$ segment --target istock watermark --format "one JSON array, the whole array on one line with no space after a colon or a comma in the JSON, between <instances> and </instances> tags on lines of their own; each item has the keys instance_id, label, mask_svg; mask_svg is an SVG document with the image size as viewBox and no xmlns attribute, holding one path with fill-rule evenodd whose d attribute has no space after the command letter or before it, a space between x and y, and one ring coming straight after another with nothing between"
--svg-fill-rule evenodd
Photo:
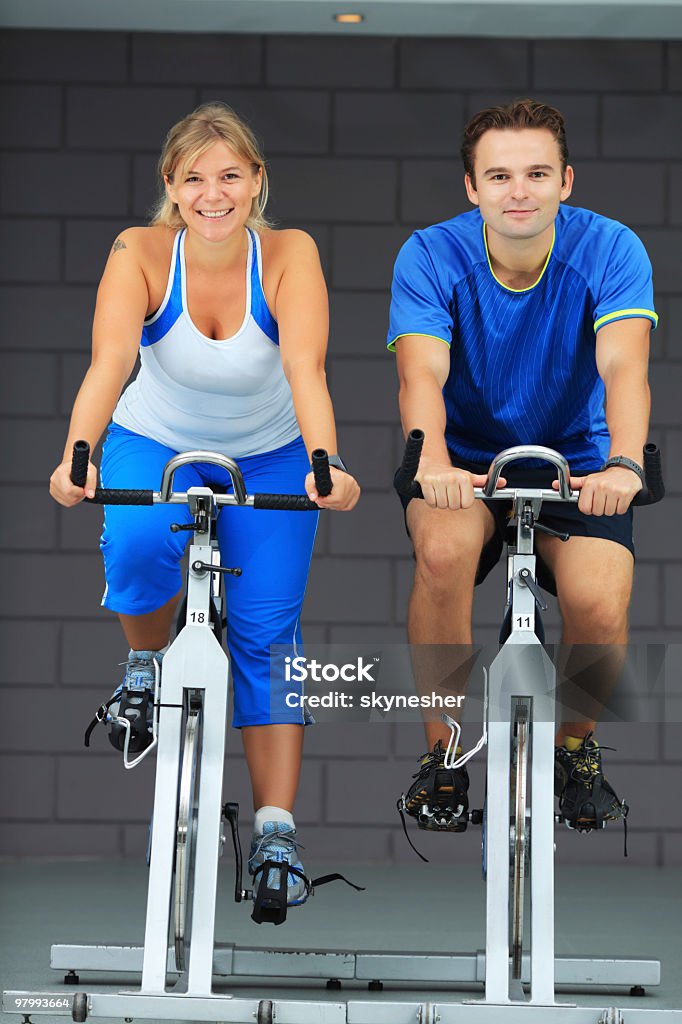
<instances>
[{"instance_id":1,"label":"istock watermark","mask_svg":"<svg viewBox=\"0 0 682 1024\"><path fill-rule=\"evenodd\" d=\"M418 720L445 712L452 713L463 708L465 696L454 687L452 678L434 678L425 689L416 682L410 647L404 644L380 646L341 644L307 645L303 651L292 646L272 646L271 651L271 712L275 720L290 721L295 710L306 716L313 712L317 721L345 720L350 721L383 721ZM445 676L451 675L449 658Z\"/></svg>"},{"instance_id":2,"label":"istock watermark","mask_svg":"<svg viewBox=\"0 0 682 1024\"><path fill-rule=\"evenodd\" d=\"M318 722L333 721L377 722L440 721L444 712L480 725L486 713L490 720L497 720L499 695L485 690L486 675L497 658L503 658L502 690L513 694L529 670L543 672L546 692L555 694L552 706L556 721L641 722L682 722L682 697L678 683L682 672L682 645L519 645L518 649L500 648L498 644L478 645L319 644L272 646L270 667L271 715L272 722L309 721L312 713Z\"/></svg>"},{"instance_id":3,"label":"istock watermark","mask_svg":"<svg viewBox=\"0 0 682 1024\"><path fill-rule=\"evenodd\" d=\"M304 683L309 681L334 683L339 681L348 682L361 682L376 683L381 660L381 656L374 656L367 661L361 656L357 657L354 661L338 664L329 661L323 662L301 656L294 657L286 656L284 660L285 664L285 678L286 682Z\"/></svg>"}]
</instances>

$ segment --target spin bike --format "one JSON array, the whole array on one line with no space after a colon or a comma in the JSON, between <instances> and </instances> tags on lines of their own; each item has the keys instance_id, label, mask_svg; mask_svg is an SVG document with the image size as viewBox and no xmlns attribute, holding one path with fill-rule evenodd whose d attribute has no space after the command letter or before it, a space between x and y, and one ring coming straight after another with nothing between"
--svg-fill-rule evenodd
<instances>
[{"instance_id":1,"label":"spin bike","mask_svg":"<svg viewBox=\"0 0 682 1024\"><path fill-rule=\"evenodd\" d=\"M536 609L542 598L535 584L534 531L542 502L578 499L570 493L568 468L561 455L548 449L524 446L501 453L492 465L485 491L477 488L476 497L511 499L517 520L517 540L508 553L507 638L490 667L484 727L488 773L485 819L486 899L486 949L471 954L250 949L214 943L216 876L222 838L221 793L229 664L211 628L211 578L222 572L210 540L210 523L218 503L305 509L306 497L247 496L237 464L220 457L232 480L234 495L216 496L206 488L193 488L185 495L172 493L172 474L183 461L217 461L203 452L179 456L166 466L159 493L145 492L128 500L187 502L196 520L190 554L186 623L164 658L154 738L157 762L148 900L144 946L52 946L51 967L64 972L67 988L80 983L75 970L141 972L141 987L130 992L73 992L58 1001L55 993L4 992L3 1010L22 1015L65 1013L80 1022L92 1017L219 1021L241 1024L459 1024L529 1021L576 1024L682 1024L682 1010L594 1008L556 1002L555 985L657 985L661 979L658 961L554 957L553 796L555 671L536 634ZM212 991L212 981L232 977L327 981L327 998L246 998ZM542 457L558 468L559 491L495 487L504 467L516 458ZM424 436L416 432L410 437L397 482L406 489L412 485ZM648 491L641 504L661 499L663 491L657 451L645 450ZM428 990L435 984L484 984L484 998L453 1001L449 993ZM427 989L425 996L378 992L391 981ZM344 982L355 983L354 997L341 1001L336 994ZM530 903L530 929L523 928L524 903ZM238 878L235 900L247 898ZM366 984L372 995L357 992L357 984Z\"/></svg>"},{"instance_id":2,"label":"spin bike","mask_svg":"<svg viewBox=\"0 0 682 1024\"><path fill-rule=\"evenodd\" d=\"M459 725L443 714L452 731L445 758L445 768L460 767L483 746L487 745L486 807L469 812L467 822L483 826L483 868L486 885L485 1003L504 1005L525 1003L524 984L530 984L530 1004L565 1011L555 1001L555 983L629 984L633 995L644 994L644 985L660 984L660 963L651 961L554 958L554 823L569 823L554 811L555 669L544 649L544 631L540 614L547 606L535 578L534 531L546 532L566 542L569 538L537 521L544 502L577 502L580 494L571 492L569 466L561 454L544 446L526 445L505 449L492 462L485 487L473 489L476 499L512 500L516 537L507 550L507 600L500 636L500 649L486 674L483 737L472 751L458 757ZM507 465L527 459L539 459L557 468L558 490L496 486ZM421 499L421 487L414 482L424 440L423 432L414 429L408 437L402 464L394 482L398 493ZM646 444L643 455L646 485L631 504L641 506L658 502L665 496L658 447ZM530 902L530 929L524 929L525 902ZM619 1022L618 1011L604 1020ZM654 1012L629 1010L627 1015ZM421 814L433 816L426 805Z\"/></svg>"}]
</instances>

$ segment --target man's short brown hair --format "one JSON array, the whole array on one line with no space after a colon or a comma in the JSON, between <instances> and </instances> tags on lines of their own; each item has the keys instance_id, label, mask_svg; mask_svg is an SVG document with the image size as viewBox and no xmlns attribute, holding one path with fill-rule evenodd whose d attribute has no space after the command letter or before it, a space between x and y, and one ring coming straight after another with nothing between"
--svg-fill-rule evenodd
<instances>
[{"instance_id":1,"label":"man's short brown hair","mask_svg":"<svg viewBox=\"0 0 682 1024\"><path fill-rule=\"evenodd\" d=\"M475 114L465 126L462 139L461 154L465 170L475 188L474 163L475 148L480 138L489 130L520 129L533 128L549 130L559 146L561 161L562 179L568 163L568 151L566 139L564 118L560 111L550 105L530 99L520 99L509 104L487 108Z\"/></svg>"}]
</instances>

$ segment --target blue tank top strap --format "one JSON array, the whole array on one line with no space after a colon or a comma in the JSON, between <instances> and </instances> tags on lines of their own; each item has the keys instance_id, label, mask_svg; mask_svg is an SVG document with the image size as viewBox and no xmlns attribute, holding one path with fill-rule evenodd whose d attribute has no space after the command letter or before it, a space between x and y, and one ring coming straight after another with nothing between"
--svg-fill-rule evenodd
<instances>
[{"instance_id":1,"label":"blue tank top strap","mask_svg":"<svg viewBox=\"0 0 682 1024\"><path fill-rule=\"evenodd\" d=\"M262 285L262 262L260 240L257 232L247 228L251 241L251 277L250 281L251 301L251 315L260 328L274 344L279 345L278 326L267 305Z\"/></svg>"},{"instance_id":2,"label":"blue tank top strap","mask_svg":"<svg viewBox=\"0 0 682 1024\"><path fill-rule=\"evenodd\" d=\"M141 341L142 347L148 347L163 338L173 326L182 312L182 261L180 257L180 249L181 241L186 229L182 229L176 235L174 242L166 292L160 307L153 316L144 322Z\"/></svg>"}]
</instances>

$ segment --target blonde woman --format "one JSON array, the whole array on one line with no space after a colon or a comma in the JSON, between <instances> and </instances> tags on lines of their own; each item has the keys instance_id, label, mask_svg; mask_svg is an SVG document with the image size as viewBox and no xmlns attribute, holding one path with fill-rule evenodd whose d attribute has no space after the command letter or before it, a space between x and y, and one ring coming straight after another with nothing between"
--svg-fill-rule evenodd
<instances>
[{"instance_id":1,"label":"blonde woman","mask_svg":"<svg viewBox=\"0 0 682 1024\"><path fill-rule=\"evenodd\" d=\"M82 437L94 447L108 424L99 474L104 487L157 488L164 463L177 452L199 449L218 451L238 460L248 491L299 493L304 489L323 508L348 511L358 502L359 487L338 456L331 458L332 493L324 499L316 494L308 456L317 446L337 454L334 416L324 374L328 321L326 290L316 246L304 231L271 229L264 217L268 174L253 132L224 104L212 103L200 107L170 130L158 165L165 192L149 228L128 228L115 239L99 288L93 330L93 358L76 400L62 462L51 476L51 494L67 508L94 494L98 470L90 463L84 490L69 481L72 443ZM234 725L240 728L253 789L255 819L250 871L267 859L284 860L299 868L292 812L299 778L304 722L300 710L270 710L269 645L300 641L299 623L318 515L225 508L219 518L218 530L224 564L243 567L241 578L227 577L228 637L234 676ZM118 613L130 648L122 690L143 692L153 686L155 660L161 661L180 594L180 561L188 534L169 531L179 506L133 507L107 506L101 545L107 582L102 605ZM218 467L193 465L176 472L177 489L228 481ZM306 894L302 879L289 873L288 905L304 902ZM146 718L134 723L134 749L143 749L150 740ZM122 748L121 728L111 723L110 742ZM120 395L140 353L141 367L137 377Z\"/></svg>"}]
</instances>

